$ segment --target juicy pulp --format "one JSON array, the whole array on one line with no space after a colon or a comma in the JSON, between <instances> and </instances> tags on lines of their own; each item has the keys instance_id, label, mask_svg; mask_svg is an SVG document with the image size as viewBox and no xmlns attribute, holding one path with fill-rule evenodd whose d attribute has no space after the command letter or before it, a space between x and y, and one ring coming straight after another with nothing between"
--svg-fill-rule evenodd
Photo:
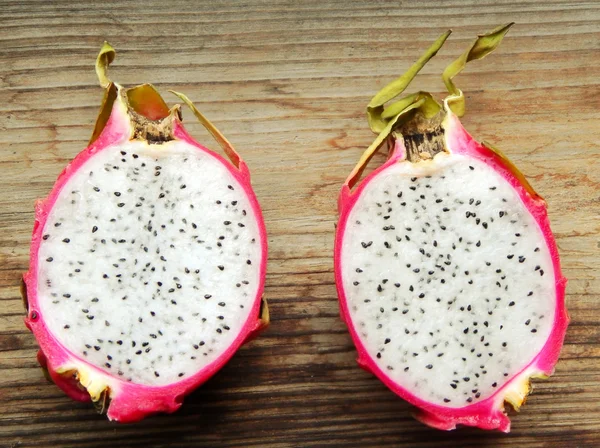
<instances>
[{"instance_id":1,"label":"juicy pulp","mask_svg":"<svg viewBox=\"0 0 600 448\"><path fill-rule=\"evenodd\" d=\"M41 312L49 329L66 348L102 370L140 384L164 385L193 374L217 358L231 343L247 319L260 283L261 243L254 213L241 185L217 159L183 141L170 141L158 146L139 141L128 141L105 148L90 157L62 188L48 216L38 254L38 298Z\"/></svg>"},{"instance_id":2,"label":"juicy pulp","mask_svg":"<svg viewBox=\"0 0 600 448\"><path fill-rule=\"evenodd\" d=\"M488 165L472 157L439 153L434 160L417 163L397 163L378 173L361 191L348 217L341 252L342 280L352 322L366 351L392 380L402 384L415 395L429 402L457 408L487 398L532 360L543 346L550 332L555 311L554 275L552 261L541 230L511 185Z\"/></svg>"}]
</instances>

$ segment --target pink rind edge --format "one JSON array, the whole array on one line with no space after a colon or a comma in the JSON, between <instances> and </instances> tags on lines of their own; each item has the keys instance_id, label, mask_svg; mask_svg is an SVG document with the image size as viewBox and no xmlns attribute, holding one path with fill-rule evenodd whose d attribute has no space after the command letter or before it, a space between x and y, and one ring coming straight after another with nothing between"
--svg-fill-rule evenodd
<instances>
[{"instance_id":1,"label":"pink rind edge","mask_svg":"<svg viewBox=\"0 0 600 448\"><path fill-rule=\"evenodd\" d=\"M267 260L267 234L261 209L250 183L250 172L241 158L237 169L222 157L197 142L187 133L178 119L174 120L173 133L176 138L183 140L213 157L227 168L244 189L256 216L261 242L261 252L260 281L252 307L247 320L237 337L226 351L214 361L195 374L184 380L170 385L154 387L126 382L86 362L64 347L51 333L41 318L38 303L37 292L37 258L43 230L49 213L61 190L68 181L71 174L75 172L93 155L111 145L130 136L129 120L124 109L116 101L107 124L97 140L77 155L65 168L58 177L48 197L44 200L37 200L35 206L35 219L32 235L29 270L22 276L27 290L28 311L25 321L26 326L32 331L40 346L39 362L45 361L50 376L61 389L72 398L79 401L87 401L84 394L73 382L57 373L57 369L74 359L86 364L87 368L106 378L109 385L116 385L111 391L111 401L107 411L107 418L125 423L138 421L149 415L162 412L171 414L181 406L184 397L204 383L226 364L242 344L256 336L264 327L259 314L265 283Z\"/></svg>"},{"instance_id":2,"label":"pink rind edge","mask_svg":"<svg viewBox=\"0 0 600 448\"><path fill-rule=\"evenodd\" d=\"M556 305L553 328L542 350L516 375L494 394L478 403L460 408L452 408L432 404L421 399L390 379L377 365L367 352L352 324L342 280L341 253L345 228L350 213L367 184L390 166L404 159L405 149L403 143L398 138L390 158L383 165L372 172L352 192L347 184L343 185L338 200L339 217L334 246L334 260L335 278L340 306L341 318L346 323L358 353L357 360L360 367L374 374L393 392L419 409L414 415L416 419L429 426L443 430L453 430L459 425L478 427L482 429L495 429L505 432L510 432L510 421L504 410L504 400L498 400L519 376L529 368L547 376L552 374L563 344L569 319L565 304L566 279L562 274L557 246L550 228L545 202L541 198L535 199L522 186L509 168L496 153L473 139L467 132L454 114L449 111L445 124L447 146L457 153L470 155L493 167L502 174L517 191L521 199L540 227L551 255L556 282Z\"/></svg>"}]
</instances>

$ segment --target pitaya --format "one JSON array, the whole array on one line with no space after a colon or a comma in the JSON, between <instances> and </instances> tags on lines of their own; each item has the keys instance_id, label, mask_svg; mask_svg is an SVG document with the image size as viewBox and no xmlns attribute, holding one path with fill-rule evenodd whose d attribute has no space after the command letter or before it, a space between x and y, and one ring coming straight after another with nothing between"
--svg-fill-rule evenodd
<instances>
[{"instance_id":1,"label":"pitaya","mask_svg":"<svg viewBox=\"0 0 600 448\"><path fill-rule=\"evenodd\" d=\"M342 317L346 322L358 352L358 364L376 375L386 386L419 409L416 418L432 427L449 430L460 424L508 432L511 425L504 408L505 400L518 410L530 391L530 378L550 376L558 357L568 323L564 300L566 280L561 273L557 249L550 228L544 200L536 194L524 177L500 152L471 138L458 120L464 111L464 96L451 79L471 60L481 58L494 50L509 29L511 23L479 37L467 51L444 71L443 78L450 94L440 106L427 91L409 95L384 109L384 104L401 93L430 58L439 50L451 32L445 33L407 73L381 90L368 105L368 116L372 129L379 134L344 184L339 200L340 217L335 241L335 272ZM390 148L388 161L353 189L371 156L387 141Z\"/></svg>"},{"instance_id":2,"label":"pitaya","mask_svg":"<svg viewBox=\"0 0 600 448\"><path fill-rule=\"evenodd\" d=\"M105 42L95 65L101 85L106 89L103 103L90 144L62 172L48 198L37 202L29 271L24 276L24 297L28 312L25 321L40 345L38 359L51 378L73 399L92 402L112 420L131 423L155 412L172 412L180 407L184 396L208 379L229 360L237 349L269 322L266 304L262 299L267 257L267 241L261 210L251 187L248 168L229 143L183 94L178 94L224 149L232 164L194 141L183 129L179 105L169 109L153 86L146 84L127 89L109 80L106 72L116 53L113 48Z\"/></svg>"}]
</instances>

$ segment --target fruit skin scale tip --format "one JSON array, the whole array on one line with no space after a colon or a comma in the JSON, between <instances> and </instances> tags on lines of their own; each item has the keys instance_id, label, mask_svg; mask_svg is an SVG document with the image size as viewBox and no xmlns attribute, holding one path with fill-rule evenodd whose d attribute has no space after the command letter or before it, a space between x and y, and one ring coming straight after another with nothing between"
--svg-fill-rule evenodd
<instances>
[{"instance_id":1,"label":"fruit skin scale tip","mask_svg":"<svg viewBox=\"0 0 600 448\"><path fill-rule=\"evenodd\" d=\"M90 144L69 163L59 175L48 197L35 203L35 218L31 241L29 270L23 275L22 294L27 313L24 324L33 332L40 347L38 361L49 378L74 400L86 402L91 400L111 420L127 423L138 421L151 414L175 412L181 405L184 397L215 374L234 354L241 345L257 336L269 323L268 305L263 296L267 262L267 237L261 210L250 183L250 174L247 166L229 143L225 152L231 159L231 163L221 156L196 142L183 127L179 105L169 109L153 86L147 84L127 89L109 80L105 71L114 58L114 49L105 43L98 58L97 71L101 84L105 89L104 99ZM135 139L156 148L161 141L178 140L186 143L224 167L242 188L251 208L248 213L255 217L258 231L257 239L260 244L260 260L257 289L258 293L252 302L248 316L234 340L218 357L198 371L177 382L160 386L153 386L128 382L85 361L62 344L49 328L40 309L38 291L39 251L46 221L62 190L72 177L92 158L106 149ZM215 127L206 119L203 125ZM146 139L154 131L153 137ZM227 140L223 136L220 143ZM187 99L188 105L195 109Z\"/></svg>"},{"instance_id":2,"label":"fruit skin scale tip","mask_svg":"<svg viewBox=\"0 0 600 448\"><path fill-rule=\"evenodd\" d=\"M383 103L393 98L394 82L398 84L394 90L400 94L424 64L423 59L429 60L439 49L449 34L443 35L413 67L409 74L391 83L375 96L368 108L369 123L378 137L365 152L342 186L338 199L339 220L337 225L334 249L335 276L342 320L346 323L358 353L357 362L361 368L376 375L384 384L402 398L417 407L415 418L431 427L449 431L460 425L499 430L505 432L510 432L510 422L503 405L506 401L517 411L531 390L530 378L546 378L552 374L563 344L569 319L565 304L566 278L562 275L557 247L548 220L546 203L533 189L522 173L499 151L488 144L479 143L470 136L460 122L459 117L464 111L464 95L453 85L452 77L462 70L467 61L483 57L495 49L512 24L507 24L481 38L443 73L449 87L450 94L435 114L429 114L422 107L428 98L423 91L397 100L402 106L386 114ZM541 350L514 376L486 399L461 408L441 406L424 400L393 380L378 364L363 342L351 314L343 277L342 254L349 217L368 185L376 181L397 164L412 163L425 166L435 165L437 158L452 154L464 155L478 160L491 167L509 183L538 225L550 254L555 282L556 304L551 331ZM429 154L413 159L405 144L411 132L419 136L418 140L427 142L426 132L440 136L443 155ZM359 177L377 150L387 144L389 148L388 159L361 181Z\"/></svg>"}]
</instances>

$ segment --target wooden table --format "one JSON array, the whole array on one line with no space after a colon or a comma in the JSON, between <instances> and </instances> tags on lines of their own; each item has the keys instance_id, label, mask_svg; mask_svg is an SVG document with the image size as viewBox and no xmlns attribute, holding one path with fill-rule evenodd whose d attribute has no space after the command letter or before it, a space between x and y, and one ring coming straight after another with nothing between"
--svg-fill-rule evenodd
<instances>
[{"instance_id":1,"label":"wooden table","mask_svg":"<svg viewBox=\"0 0 600 448\"><path fill-rule=\"evenodd\" d=\"M85 7L63 1L0 1L0 445L10 447L41 446L63 447L146 446L194 447L383 446L416 447L600 447L600 282L598 278L600 238L600 3L594 1L470 0L374 3L344 0L262 1L92 2ZM341 184L373 136L366 125L365 106L375 91L407 68L440 33L452 26L455 34L412 86L443 95L440 72L479 33L511 20L517 22L498 51L484 61L473 62L457 80L467 95L468 112L463 123L478 138L496 143L512 158L547 201L566 276L569 309L572 319L556 374L547 381L535 381L535 391L519 415L514 415L511 435L467 429L447 433L430 429L410 418L411 408L355 364L355 350L338 314L331 256L336 219L336 198ZM169 98L169 87L186 93L225 133L248 161L269 231L270 257L266 291L273 319L269 331L241 350L219 374L187 398L179 413L153 417L133 426L111 423L88 406L70 401L55 385L46 382L35 360L36 342L24 326L19 287L21 273L27 268L34 199L46 195L63 166L87 144L102 95L92 66L103 39L109 40L119 52L111 75L126 86L151 81ZM217 147L185 110L191 133L213 148Z\"/></svg>"}]
</instances>

